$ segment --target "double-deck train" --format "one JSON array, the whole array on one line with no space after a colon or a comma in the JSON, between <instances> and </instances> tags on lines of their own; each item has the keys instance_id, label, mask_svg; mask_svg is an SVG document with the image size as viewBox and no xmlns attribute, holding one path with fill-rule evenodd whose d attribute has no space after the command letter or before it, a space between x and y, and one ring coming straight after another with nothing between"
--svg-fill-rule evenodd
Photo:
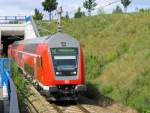
<instances>
[{"instance_id":1,"label":"double-deck train","mask_svg":"<svg viewBox=\"0 0 150 113\"><path fill-rule=\"evenodd\" d=\"M13 44L9 45L8 52L8 56L14 59L22 70L28 75L35 81L37 82L39 87L45 92L49 94L49 95L52 100L63 99L63 100L68 99L77 99L78 95L86 90L85 80L84 75L84 70L83 53L79 43L76 39L72 37L67 34L59 32L59 33L54 34L49 36L32 39L14 42Z\"/></svg>"}]
</instances>

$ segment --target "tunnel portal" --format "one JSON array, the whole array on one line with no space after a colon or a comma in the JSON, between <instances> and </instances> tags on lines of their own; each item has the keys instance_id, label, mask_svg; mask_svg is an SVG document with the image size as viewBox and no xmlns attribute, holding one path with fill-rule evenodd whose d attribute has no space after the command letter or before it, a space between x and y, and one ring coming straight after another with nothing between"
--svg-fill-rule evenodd
<instances>
[{"instance_id":1,"label":"tunnel portal","mask_svg":"<svg viewBox=\"0 0 150 113\"><path fill-rule=\"evenodd\" d=\"M7 36L1 36L1 54L5 56L7 56L8 50L8 46L14 42L17 41L22 40L25 38L23 37L25 36L21 35L16 36L18 35L14 36L9 35Z\"/></svg>"}]
</instances>

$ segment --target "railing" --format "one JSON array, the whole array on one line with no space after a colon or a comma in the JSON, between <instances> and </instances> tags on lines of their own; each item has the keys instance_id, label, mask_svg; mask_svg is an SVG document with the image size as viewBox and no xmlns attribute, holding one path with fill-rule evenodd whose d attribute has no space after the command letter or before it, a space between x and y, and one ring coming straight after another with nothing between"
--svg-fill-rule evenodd
<instances>
[{"instance_id":1,"label":"railing","mask_svg":"<svg viewBox=\"0 0 150 113\"><path fill-rule=\"evenodd\" d=\"M35 22L32 17L33 16L30 16L26 17L26 22L29 22L30 21L33 27L33 29L35 33L36 37L40 37L39 30L38 32L37 26Z\"/></svg>"},{"instance_id":2,"label":"railing","mask_svg":"<svg viewBox=\"0 0 150 113\"><path fill-rule=\"evenodd\" d=\"M0 16L0 24L22 24L27 21L30 16Z\"/></svg>"},{"instance_id":3,"label":"railing","mask_svg":"<svg viewBox=\"0 0 150 113\"><path fill-rule=\"evenodd\" d=\"M35 33L37 37L40 37L39 30L38 32L37 26L35 22L31 16L31 23L33 27Z\"/></svg>"},{"instance_id":4,"label":"railing","mask_svg":"<svg viewBox=\"0 0 150 113\"><path fill-rule=\"evenodd\" d=\"M37 27L32 17L33 16L0 16L0 23L1 25L10 24L23 24L29 22L31 22L32 25L35 33L36 35L36 37L40 37Z\"/></svg>"},{"instance_id":5,"label":"railing","mask_svg":"<svg viewBox=\"0 0 150 113\"><path fill-rule=\"evenodd\" d=\"M0 58L0 70L1 82L1 86L5 86L8 87L7 90L7 92L9 92L9 88L10 90L9 85L9 80L11 73L11 59L7 58Z\"/></svg>"},{"instance_id":6,"label":"railing","mask_svg":"<svg viewBox=\"0 0 150 113\"><path fill-rule=\"evenodd\" d=\"M4 106L4 112L6 109L10 112L8 113L19 113L18 101L17 96L15 89L14 83L13 82L11 78L11 59L9 58L0 58L0 69L1 81L1 85L3 89L3 98L8 98L8 100L9 106Z\"/></svg>"}]
</instances>

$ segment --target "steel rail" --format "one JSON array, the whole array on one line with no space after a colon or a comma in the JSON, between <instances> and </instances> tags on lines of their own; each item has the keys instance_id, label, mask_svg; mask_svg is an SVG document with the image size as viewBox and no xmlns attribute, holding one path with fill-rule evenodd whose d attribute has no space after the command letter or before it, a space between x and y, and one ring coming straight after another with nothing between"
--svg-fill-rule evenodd
<instances>
[{"instance_id":1,"label":"steel rail","mask_svg":"<svg viewBox=\"0 0 150 113\"><path fill-rule=\"evenodd\" d=\"M78 103L77 102L77 106L82 112L87 113L92 113L90 112L85 108Z\"/></svg>"},{"instance_id":2,"label":"steel rail","mask_svg":"<svg viewBox=\"0 0 150 113\"><path fill-rule=\"evenodd\" d=\"M53 103L51 104L55 110L59 113L63 113L61 109L60 111L60 107L59 109L56 104Z\"/></svg>"}]
</instances>

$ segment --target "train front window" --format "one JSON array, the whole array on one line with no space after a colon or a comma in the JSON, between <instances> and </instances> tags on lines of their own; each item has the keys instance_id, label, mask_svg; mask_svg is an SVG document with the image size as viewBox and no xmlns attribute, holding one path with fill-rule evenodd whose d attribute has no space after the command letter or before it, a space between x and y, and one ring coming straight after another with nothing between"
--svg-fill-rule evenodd
<instances>
[{"instance_id":1,"label":"train front window","mask_svg":"<svg viewBox=\"0 0 150 113\"><path fill-rule=\"evenodd\" d=\"M54 48L56 49L51 49L52 58L53 60L53 64L55 72L55 75L58 76L73 76L77 75L78 59L77 61L78 57L78 49L74 48Z\"/></svg>"}]
</instances>

